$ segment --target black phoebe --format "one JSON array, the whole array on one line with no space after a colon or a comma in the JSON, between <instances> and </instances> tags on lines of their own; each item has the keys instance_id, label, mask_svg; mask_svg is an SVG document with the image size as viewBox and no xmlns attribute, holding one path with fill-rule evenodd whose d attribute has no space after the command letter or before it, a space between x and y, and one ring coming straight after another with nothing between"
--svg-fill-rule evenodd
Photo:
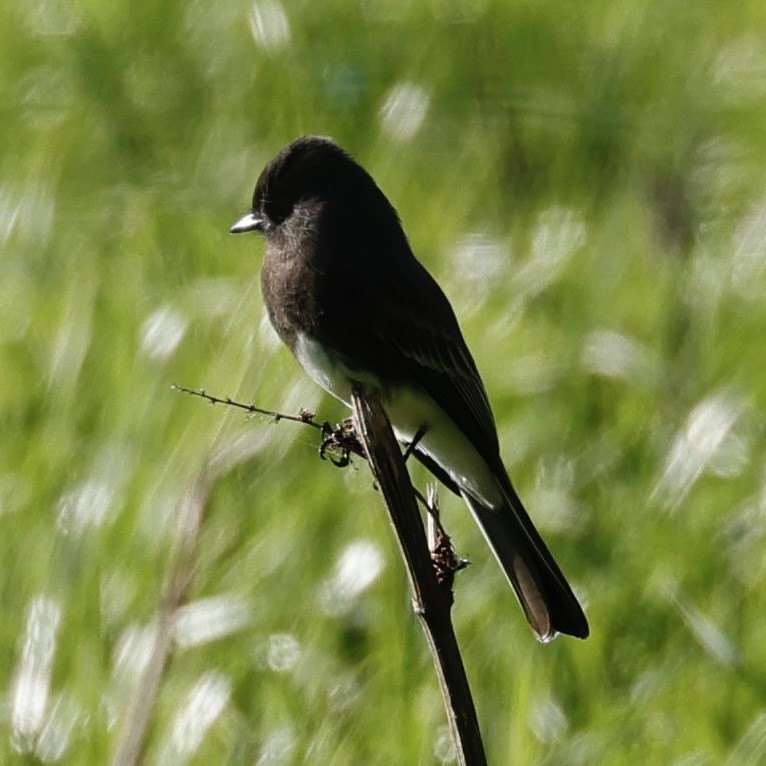
<instances>
[{"instance_id":1,"label":"black phoebe","mask_svg":"<svg viewBox=\"0 0 766 766\"><path fill-rule=\"evenodd\" d=\"M463 496L515 591L531 627L540 641L547 642L559 632L585 638L590 631L581 607L514 490L500 458L497 432L487 394L448 300L436 282L413 255L395 210L369 174L330 139L305 135L284 148L267 164L256 184L251 211L230 228L233 233L260 231L266 236L266 250L261 275L262 290L271 323L308 375L335 397L348 404L353 381L378 391L401 443L417 442L413 454L452 490Z\"/></svg>"}]
</instances>

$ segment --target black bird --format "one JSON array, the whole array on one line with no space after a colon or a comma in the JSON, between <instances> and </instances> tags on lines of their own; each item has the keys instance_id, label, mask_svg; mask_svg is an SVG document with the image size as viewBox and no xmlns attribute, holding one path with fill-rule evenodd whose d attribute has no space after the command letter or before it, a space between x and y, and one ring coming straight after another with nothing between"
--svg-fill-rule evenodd
<instances>
[{"instance_id":1,"label":"black bird","mask_svg":"<svg viewBox=\"0 0 766 766\"><path fill-rule=\"evenodd\" d=\"M251 211L231 227L233 233L260 231L266 236L266 250L260 278L264 299L273 326L308 375L335 397L349 405L352 381L378 392L401 443L417 442L413 454L449 487L464 498L510 582L537 638L545 643L561 632L585 639L589 632L587 620L575 596L521 503L501 461L495 423L484 386L446 295L412 253L396 211L369 174L331 139L305 135L285 147L267 164L256 184Z\"/></svg>"}]
</instances>

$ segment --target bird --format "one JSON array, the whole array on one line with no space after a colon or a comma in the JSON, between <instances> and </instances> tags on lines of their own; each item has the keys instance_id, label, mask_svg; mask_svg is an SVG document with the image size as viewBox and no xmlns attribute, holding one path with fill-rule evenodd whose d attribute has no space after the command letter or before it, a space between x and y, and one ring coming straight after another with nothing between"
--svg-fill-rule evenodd
<instances>
[{"instance_id":1,"label":"bird","mask_svg":"<svg viewBox=\"0 0 766 766\"><path fill-rule=\"evenodd\" d=\"M516 493L501 458L496 426L488 395L447 296L412 251L396 210L369 173L331 138L307 134L289 143L268 162L256 182L250 211L229 228L232 233L261 232L266 242L260 275L263 298L271 324L310 378L349 407L354 385L376 392L386 411L398 440L448 488L464 499L512 587L536 638L545 644L561 633L585 639L590 631L584 611Z\"/></svg>"}]
</instances>

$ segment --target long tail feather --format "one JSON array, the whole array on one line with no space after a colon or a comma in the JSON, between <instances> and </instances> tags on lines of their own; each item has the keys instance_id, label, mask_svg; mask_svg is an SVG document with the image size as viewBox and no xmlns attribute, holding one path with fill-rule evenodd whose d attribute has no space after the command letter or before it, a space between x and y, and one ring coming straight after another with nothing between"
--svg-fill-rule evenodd
<instances>
[{"instance_id":1,"label":"long tail feather","mask_svg":"<svg viewBox=\"0 0 766 766\"><path fill-rule=\"evenodd\" d=\"M473 498L463 495L466 501L515 592L530 625L540 641L549 642L560 632L584 639L589 635L589 627L583 611L566 580L515 493L510 489L506 507L498 510L486 507Z\"/></svg>"}]
</instances>

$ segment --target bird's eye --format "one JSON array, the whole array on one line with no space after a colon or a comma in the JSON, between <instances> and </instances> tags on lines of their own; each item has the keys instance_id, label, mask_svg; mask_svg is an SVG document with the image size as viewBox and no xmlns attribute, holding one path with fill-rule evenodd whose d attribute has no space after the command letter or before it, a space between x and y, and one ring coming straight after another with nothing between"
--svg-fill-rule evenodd
<instances>
[{"instance_id":1,"label":"bird's eye","mask_svg":"<svg viewBox=\"0 0 766 766\"><path fill-rule=\"evenodd\" d=\"M269 220L276 224L280 223L290 216L294 208L295 202L291 195L287 195L283 193L278 189L269 189L269 193L265 195L262 203L264 211Z\"/></svg>"}]
</instances>

